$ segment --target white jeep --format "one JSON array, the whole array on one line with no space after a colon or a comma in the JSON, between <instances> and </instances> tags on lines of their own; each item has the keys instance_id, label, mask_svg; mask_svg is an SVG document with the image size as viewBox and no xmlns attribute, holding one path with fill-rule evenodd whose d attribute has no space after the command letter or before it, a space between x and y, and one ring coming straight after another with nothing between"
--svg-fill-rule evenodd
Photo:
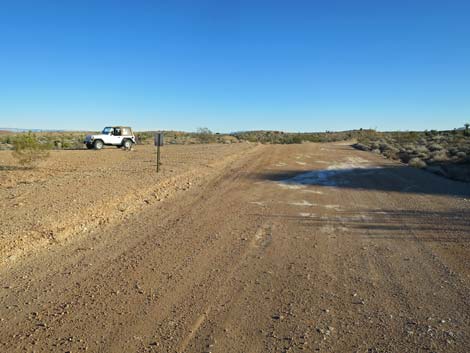
<instances>
[{"instance_id":1,"label":"white jeep","mask_svg":"<svg viewBox=\"0 0 470 353\"><path fill-rule=\"evenodd\" d=\"M136 139L130 127L114 126L116 127L105 127L101 133L96 135L87 135L84 142L88 149L92 149L98 150L102 149L104 145L115 146L119 148L131 149L134 143L136 143Z\"/></svg>"}]
</instances>

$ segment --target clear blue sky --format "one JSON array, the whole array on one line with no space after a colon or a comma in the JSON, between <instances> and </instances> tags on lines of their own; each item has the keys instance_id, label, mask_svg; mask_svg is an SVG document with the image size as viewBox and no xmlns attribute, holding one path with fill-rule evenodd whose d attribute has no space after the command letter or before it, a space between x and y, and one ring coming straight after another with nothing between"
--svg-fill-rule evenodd
<instances>
[{"instance_id":1,"label":"clear blue sky","mask_svg":"<svg viewBox=\"0 0 470 353\"><path fill-rule=\"evenodd\" d=\"M457 127L470 120L470 0L319 1L233 0L193 1L10 1L0 1L0 127L97 130L108 124L127 124L139 129L167 129L190 130L203 126L222 132L255 129L274 129L290 131L316 131L374 127L382 130L441 129Z\"/></svg>"}]
</instances>

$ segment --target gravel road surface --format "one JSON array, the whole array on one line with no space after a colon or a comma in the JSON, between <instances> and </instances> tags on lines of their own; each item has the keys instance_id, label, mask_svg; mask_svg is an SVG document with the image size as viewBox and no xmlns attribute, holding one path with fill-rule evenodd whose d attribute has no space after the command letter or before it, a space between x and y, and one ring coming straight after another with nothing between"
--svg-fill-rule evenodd
<instances>
[{"instance_id":1,"label":"gravel road surface","mask_svg":"<svg viewBox=\"0 0 470 353\"><path fill-rule=\"evenodd\" d=\"M470 341L470 186L385 160L374 154L355 150L345 144L304 144L292 145L257 146L240 152L231 162L204 174L204 181L161 202L152 202L122 219L115 218L90 232L67 242L58 242L0 267L0 352L7 352L300 352L469 352Z\"/></svg>"}]
</instances>

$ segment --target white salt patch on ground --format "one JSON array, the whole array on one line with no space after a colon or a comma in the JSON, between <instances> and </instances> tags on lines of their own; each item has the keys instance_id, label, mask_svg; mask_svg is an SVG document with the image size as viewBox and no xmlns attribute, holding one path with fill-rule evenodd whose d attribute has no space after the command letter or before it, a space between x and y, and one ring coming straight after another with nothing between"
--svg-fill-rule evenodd
<instances>
[{"instance_id":1,"label":"white salt patch on ground","mask_svg":"<svg viewBox=\"0 0 470 353\"><path fill-rule=\"evenodd\" d=\"M370 161L366 159L359 157L348 157L347 159L350 163L363 164L370 163Z\"/></svg>"},{"instance_id":2,"label":"white salt patch on ground","mask_svg":"<svg viewBox=\"0 0 470 353\"><path fill-rule=\"evenodd\" d=\"M302 165L306 165L308 163L304 162L296 161L296 164Z\"/></svg>"},{"instance_id":3,"label":"white salt patch on ground","mask_svg":"<svg viewBox=\"0 0 470 353\"><path fill-rule=\"evenodd\" d=\"M295 202L289 203L290 205L299 206L315 206L316 204L308 202L310 201L303 200L299 202Z\"/></svg>"},{"instance_id":4,"label":"white salt patch on ground","mask_svg":"<svg viewBox=\"0 0 470 353\"><path fill-rule=\"evenodd\" d=\"M351 216L337 216L336 219L343 222L364 221L368 221L372 220L372 218L367 216L359 215L353 215Z\"/></svg>"},{"instance_id":5,"label":"white salt patch on ground","mask_svg":"<svg viewBox=\"0 0 470 353\"><path fill-rule=\"evenodd\" d=\"M333 234L335 230L335 228L333 226L329 225L325 225L320 228L321 233L322 232L328 234Z\"/></svg>"},{"instance_id":6,"label":"white salt patch on ground","mask_svg":"<svg viewBox=\"0 0 470 353\"><path fill-rule=\"evenodd\" d=\"M299 174L291 178L282 181L287 184L291 184L310 185L310 184L326 186L336 186L338 183L330 179L335 176L340 172L334 170L316 170L312 171Z\"/></svg>"},{"instance_id":7,"label":"white salt patch on ground","mask_svg":"<svg viewBox=\"0 0 470 353\"><path fill-rule=\"evenodd\" d=\"M312 213L308 213L302 212L298 214L302 217L313 217L316 215Z\"/></svg>"},{"instance_id":8,"label":"white salt patch on ground","mask_svg":"<svg viewBox=\"0 0 470 353\"><path fill-rule=\"evenodd\" d=\"M356 171L359 171L363 174L368 174L373 172L364 171L364 169L379 169L380 167L368 165L368 160L358 157L349 157L345 161L330 165L325 170L315 170L299 174L295 176L281 181L285 184L314 185L331 186L344 185L349 183L350 180L334 178L336 177Z\"/></svg>"},{"instance_id":9,"label":"white salt patch on ground","mask_svg":"<svg viewBox=\"0 0 470 353\"><path fill-rule=\"evenodd\" d=\"M278 162L280 163L275 164L275 166L280 167L287 166L287 164L283 162Z\"/></svg>"},{"instance_id":10,"label":"white salt patch on ground","mask_svg":"<svg viewBox=\"0 0 470 353\"><path fill-rule=\"evenodd\" d=\"M304 185L289 184L281 183L277 183L278 186L284 189L301 189L307 187Z\"/></svg>"},{"instance_id":11,"label":"white salt patch on ground","mask_svg":"<svg viewBox=\"0 0 470 353\"><path fill-rule=\"evenodd\" d=\"M259 201L254 201L249 203L259 205L261 206L264 206L265 204L265 202Z\"/></svg>"},{"instance_id":12,"label":"white salt patch on ground","mask_svg":"<svg viewBox=\"0 0 470 353\"><path fill-rule=\"evenodd\" d=\"M301 191L305 193L320 194L325 194L321 191L313 190L303 190Z\"/></svg>"}]
</instances>

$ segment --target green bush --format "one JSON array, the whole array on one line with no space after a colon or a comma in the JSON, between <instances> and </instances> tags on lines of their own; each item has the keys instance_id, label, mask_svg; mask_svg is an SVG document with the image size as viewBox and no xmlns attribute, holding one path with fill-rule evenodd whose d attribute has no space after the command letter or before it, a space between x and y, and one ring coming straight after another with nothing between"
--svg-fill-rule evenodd
<instances>
[{"instance_id":1,"label":"green bush","mask_svg":"<svg viewBox=\"0 0 470 353\"><path fill-rule=\"evenodd\" d=\"M426 167L426 163L420 159L418 158L414 158L409 161L409 165L413 167L421 169L425 167Z\"/></svg>"},{"instance_id":2,"label":"green bush","mask_svg":"<svg viewBox=\"0 0 470 353\"><path fill-rule=\"evenodd\" d=\"M211 130L205 127L202 127L197 129L197 136L200 142L203 143L210 143L215 141L215 139L214 135Z\"/></svg>"},{"instance_id":3,"label":"green bush","mask_svg":"<svg viewBox=\"0 0 470 353\"><path fill-rule=\"evenodd\" d=\"M48 144L41 144L37 138L33 133L29 132L27 133L21 134L15 137L13 141L13 155L17 160L20 165L31 168L36 166L39 162L45 159L49 156L49 148L50 148Z\"/></svg>"}]
</instances>

